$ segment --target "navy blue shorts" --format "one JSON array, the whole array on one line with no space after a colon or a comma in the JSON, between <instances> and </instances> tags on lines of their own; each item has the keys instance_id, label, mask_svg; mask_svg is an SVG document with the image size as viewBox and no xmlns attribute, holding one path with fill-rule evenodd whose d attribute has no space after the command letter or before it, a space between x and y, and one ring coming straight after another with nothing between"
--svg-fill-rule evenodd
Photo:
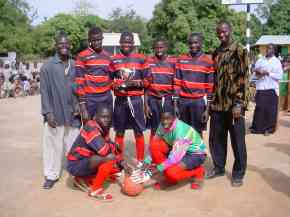
<instances>
[{"instance_id":1,"label":"navy blue shorts","mask_svg":"<svg viewBox=\"0 0 290 217\"><path fill-rule=\"evenodd\" d=\"M87 96L87 107L90 117L92 118L95 114L99 105L107 104L107 105L111 110L112 113L113 111L113 98L111 93L110 91L105 93L99 94L92 94Z\"/></svg>"},{"instance_id":2,"label":"navy blue shorts","mask_svg":"<svg viewBox=\"0 0 290 217\"><path fill-rule=\"evenodd\" d=\"M196 131L200 133L204 130L206 130L206 123L202 123L202 115L206 108L206 106L203 98L197 99L184 98L180 98L178 103L180 115L180 119L189 125L193 127Z\"/></svg>"},{"instance_id":3,"label":"navy blue shorts","mask_svg":"<svg viewBox=\"0 0 290 217\"><path fill-rule=\"evenodd\" d=\"M96 174L97 170L92 170L89 165L90 164L89 159L90 158L84 158L84 159L73 161L68 160L67 165L67 170L71 175L76 176L90 176Z\"/></svg>"},{"instance_id":4,"label":"navy blue shorts","mask_svg":"<svg viewBox=\"0 0 290 217\"><path fill-rule=\"evenodd\" d=\"M134 109L134 117L133 117L129 107L127 97L121 97L117 96L115 100L113 118L113 125L116 132L123 132L127 129L132 129L135 131L133 132L141 133L145 130L146 126L145 122L144 111L143 106L144 106L142 97L140 96L134 96L130 97Z\"/></svg>"},{"instance_id":5,"label":"navy blue shorts","mask_svg":"<svg viewBox=\"0 0 290 217\"><path fill-rule=\"evenodd\" d=\"M182 162L186 165L186 169L191 170L203 164L206 158L206 154L197 154L191 153L193 154L187 153L186 154L182 159Z\"/></svg>"},{"instance_id":6,"label":"navy blue shorts","mask_svg":"<svg viewBox=\"0 0 290 217\"><path fill-rule=\"evenodd\" d=\"M149 96L148 99L148 104L150 108L152 115L151 117L146 119L146 127L155 131L158 127L160 122L161 113L162 105L162 99L152 96ZM170 97L165 97L164 106L165 108L166 106L166 110L170 110L174 111L174 107L171 95Z\"/></svg>"}]
</instances>

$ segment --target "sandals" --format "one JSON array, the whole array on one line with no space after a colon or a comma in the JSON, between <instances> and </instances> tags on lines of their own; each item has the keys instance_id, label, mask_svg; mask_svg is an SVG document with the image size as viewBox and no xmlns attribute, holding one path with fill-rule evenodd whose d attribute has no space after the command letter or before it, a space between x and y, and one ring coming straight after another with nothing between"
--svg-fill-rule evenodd
<instances>
[{"instance_id":1,"label":"sandals","mask_svg":"<svg viewBox=\"0 0 290 217\"><path fill-rule=\"evenodd\" d=\"M113 197L112 195L108 193L104 193L104 189L102 188L100 188L92 192L90 192L89 191L88 196L93 197L99 200L100 201L106 202L110 202L113 201Z\"/></svg>"},{"instance_id":2,"label":"sandals","mask_svg":"<svg viewBox=\"0 0 290 217\"><path fill-rule=\"evenodd\" d=\"M83 178L79 177L74 177L73 182L74 186L80 189L81 191L86 192L88 193L90 189L89 186Z\"/></svg>"}]
</instances>

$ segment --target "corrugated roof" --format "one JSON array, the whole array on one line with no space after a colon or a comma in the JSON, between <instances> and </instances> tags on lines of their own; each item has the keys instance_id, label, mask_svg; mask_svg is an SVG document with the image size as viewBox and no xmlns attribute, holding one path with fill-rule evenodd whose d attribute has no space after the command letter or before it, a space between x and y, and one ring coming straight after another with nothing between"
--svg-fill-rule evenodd
<instances>
[{"instance_id":1,"label":"corrugated roof","mask_svg":"<svg viewBox=\"0 0 290 217\"><path fill-rule=\"evenodd\" d=\"M104 38L103 41L103 46L119 46L119 41L121 34L122 33L103 33ZM135 46L139 46L141 45L139 35L137 33L133 33L134 37Z\"/></svg>"},{"instance_id":2,"label":"corrugated roof","mask_svg":"<svg viewBox=\"0 0 290 217\"><path fill-rule=\"evenodd\" d=\"M290 44L290 35L265 35L261 36L259 40L256 43L256 45L266 45L272 43L272 44L281 45L285 45Z\"/></svg>"}]
</instances>

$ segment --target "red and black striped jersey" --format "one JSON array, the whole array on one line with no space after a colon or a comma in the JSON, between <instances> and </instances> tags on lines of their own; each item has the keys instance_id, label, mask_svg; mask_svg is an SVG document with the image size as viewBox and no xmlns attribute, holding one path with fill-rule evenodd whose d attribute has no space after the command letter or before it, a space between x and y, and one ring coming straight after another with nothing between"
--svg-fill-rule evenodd
<instances>
[{"instance_id":1,"label":"red and black striped jersey","mask_svg":"<svg viewBox=\"0 0 290 217\"><path fill-rule=\"evenodd\" d=\"M97 155L105 157L109 154L114 153L112 154L117 154L117 150L114 143L110 142L109 135L103 135L101 127L100 127L96 121L90 119L80 131L79 135L72 146L72 147L68 154L67 159L73 161L80 160L85 158L89 158L94 155Z\"/></svg>"},{"instance_id":2,"label":"red and black striped jersey","mask_svg":"<svg viewBox=\"0 0 290 217\"><path fill-rule=\"evenodd\" d=\"M75 64L76 67L75 90L76 95L79 97L80 101L85 101L87 95L92 94L96 94L105 93L111 90L112 81L110 80L109 71L109 65L111 60L108 54L104 51L97 53L90 48L88 48L83 51L79 53L76 59Z\"/></svg>"},{"instance_id":3,"label":"red and black striped jersey","mask_svg":"<svg viewBox=\"0 0 290 217\"><path fill-rule=\"evenodd\" d=\"M176 65L176 72L174 81L175 87L176 92L178 93L180 97L193 98L199 98L208 95L212 93L213 86L214 68L214 63L211 57L208 55L201 53L200 55L194 58L189 54L181 55L178 59Z\"/></svg>"},{"instance_id":4,"label":"red and black striped jersey","mask_svg":"<svg viewBox=\"0 0 290 217\"><path fill-rule=\"evenodd\" d=\"M157 97L171 96L174 95L174 82L175 70L176 58L172 57L168 57L164 60L160 60L154 56L150 57L148 57L147 62L149 69L148 74L150 82L148 87L146 90L148 94L149 95Z\"/></svg>"},{"instance_id":5,"label":"red and black striped jersey","mask_svg":"<svg viewBox=\"0 0 290 217\"><path fill-rule=\"evenodd\" d=\"M117 87L123 84L129 76L131 81L135 81L142 82L144 86L144 87L148 86L148 81L146 80L148 72L148 67L146 62L146 58L143 54L133 53L128 56L126 56L120 53L113 56L112 59L110 66L110 71L114 82L113 87L115 96L140 96L144 95L144 90L142 89L119 91Z\"/></svg>"}]
</instances>

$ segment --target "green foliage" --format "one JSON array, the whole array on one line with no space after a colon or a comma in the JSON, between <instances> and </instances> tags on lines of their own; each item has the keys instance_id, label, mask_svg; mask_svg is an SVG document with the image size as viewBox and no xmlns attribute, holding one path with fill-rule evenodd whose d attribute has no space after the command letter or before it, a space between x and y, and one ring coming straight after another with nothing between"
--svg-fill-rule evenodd
<instances>
[{"instance_id":1,"label":"green foliage","mask_svg":"<svg viewBox=\"0 0 290 217\"><path fill-rule=\"evenodd\" d=\"M290 34L290 0L279 0L275 3L269 6L269 10L268 19L266 23L266 32L267 34L276 35Z\"/></svg>"},{"instance_id":2,"label":"green foliage","mask_svg":"<svg viewBox=\"0 0 290 217\"><path fill-rule=\"evenodd\" d=\"M160 37L164 37L168 39L170 43L170 52L174 54L179 54L187 51L187 46L186 42L189 33L194 32L199 32L203 33L204 39L204 51L211 52L219 43L216 36L215 28L217 23L223 19L232 23L234 32L234 38L245 44L246 14L242 12L236 12L219 3L221 2L217 0L206 0L202 1L196 0L162 0L155 8L154 15L147 25L150 33L153 38ZM261 28L258 27L260 24L258 19L253 18L251 24L253 28L254 38L256 39L261 33Z\"/></svg>"},{"instance_id":3,"label":"green foliage","mask_svg":"<svg viewBox=\"0 0 290 217\"><path fill-rule=\"evenodd\" d=\"M131 9L127 10L123 10L119 8L115 8L112 12L109 18L108 24L109 32L119 32L128 31L136 33L140 34L139 35L141 40L141 44L140 51L146 53L150 52L150 49L151 39L149 36L146 25L146 21L140 16L136 14L135 10Z\"/></svg>"},{"instance_id":4,"label":"green foliage","mask_svg":"<svg viewBox=\"0 0 290 217\"><path fill-rule=\"evenodd\" d=\"M27 53L31 53L32 51L30 44L32 40L30 36L30 21L27 14L29 8L25 1L19 0L0 0L0 42L1 40L0 47L0 52L15 51L21 56L25 55Z\"/></svg>"},{"instance_id":5,"label":"green foliage","mask_svg":"<svg viewBox=\"0 0 290 217\"><path fill-rule=\"evenodd\" d=\"M54 17L36 27L33 34L34 42L34 52L40 54L43 56L48 56L53 55L55 42L54 41L55 35L59 30L63 30L69 35L72 47L72 53L74 53L78 50L82 37L84 37L85 29L84 25L82 25L81 21L75 16L67 14L59 14Z\"/></svg>"}]
</instances>

